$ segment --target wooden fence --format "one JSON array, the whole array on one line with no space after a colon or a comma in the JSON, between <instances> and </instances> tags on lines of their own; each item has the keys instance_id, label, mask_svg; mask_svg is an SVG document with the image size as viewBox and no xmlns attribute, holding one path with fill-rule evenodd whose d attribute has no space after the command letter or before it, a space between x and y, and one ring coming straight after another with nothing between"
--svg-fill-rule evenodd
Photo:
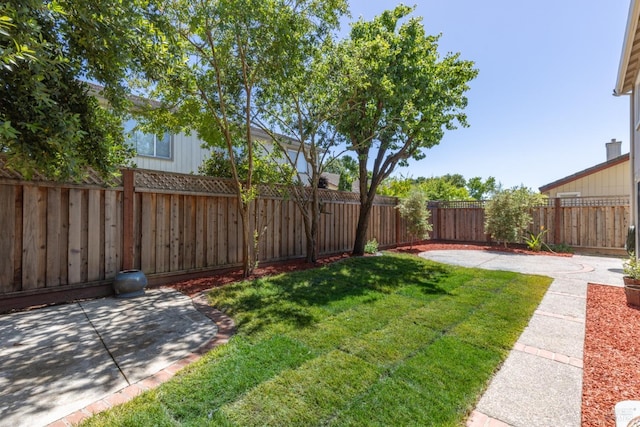
<instances>
[{"instance_id":1,"label":"wooden fence","mask_svg":"<svg viewBox=\"0 0 640 427\"><path fill-rule=\"evenodd\" d=\"M110 294L112 280L119 270L135 268L144 271L152 285L181 279L207 275L216 270L239 267L242 261L242 227L232 181L191 175L170 174L144 170L125 170L114 186L107 186L93 175L80 184L59 184L38 179L27 181L5 170L0 180L0 311L28 305ZM302 214L285 189L264 187L253 206L252 219L260 233L258 259L262 263L305 257L306 243ZM320 255L347 252L352 249L359 210L359 198L357 194L321 190L322 211L318 247ZM376 197L369 227L369 238L376 238L382 248L408 242L403 222L398 215L395 198Z\"/></svg>"},{"instance_id":2,"label":"wooden fence","mask_svg":"<svg viewBox=\"0 0 640 427\"><path fill-rule=\"evenodd\" d=\"M549 199L543 204L532 210L533 223L528 230L536 235L544 227L547 231L543 240L548 244L566 244L579 250L620 255L624 254L624 245L631 218L630 214L629 197L594 197L555 199ZM433 202L429 204L432 215L433 229L432 238L436 240L463 241L484 243L492 241L484 232L484 202L462 202Z\"/></svg>"},{"instance_id":3,"label":"wooden fence","mask_svg":"<svg viewBox=\"0 0 640 427\"><path fill-rule=\"evenodd\" d=\"M135 268L144 271L152 285L210 274L216 271L241 266L241 244L242 228L232 182L227 180L133 169L124 170L121 178L108 187L96 176L88 176L81 184L64 184L49 182L37 176L28 181L0 166L0 311L31 305L112 294L111 283L118 271ZM564 243L577 248L622 251L630 218L628 198L580 199L554 199L534 210L533 232L542 225L549 231L545 239L549 243ZM253 207L252 220L260 232L258 259L262 264L305 257L306 240L301 213L284 188L264 187ZM320 255L348 252L352 249L359 211L358 194L321 190L322 208L318 247ZM442 202L430 204L434 228L431 239L472 242L490 242L484 232L484 211L482 202ZM370 221L368 239L376 238L382 248L409 243L406 227L396 208L396 198L376 197Z\"/></svg>"}]
</instances>

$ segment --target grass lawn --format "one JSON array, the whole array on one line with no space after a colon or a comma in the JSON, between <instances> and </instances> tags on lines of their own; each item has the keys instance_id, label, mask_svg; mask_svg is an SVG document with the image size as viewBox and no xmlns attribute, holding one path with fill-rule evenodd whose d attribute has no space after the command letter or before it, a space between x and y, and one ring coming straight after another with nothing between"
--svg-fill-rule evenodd
<instances>
[{"instance_id":1,"label":"grass lawn","mask_svg":"<svg viewBox=\"0 0 640 427\"><path fill-rule=\"evenodd\" d=\"M377 257L352 258L321 268L232 284L210 292L211 304L234 318L239 330L229 343L214 350L161 386L129 402L88 420L87 425L124 425L317 426L461 425L529 320L552 280L546 277L446 266L411 256L386 255Z\"/></svg>"}]
</instances>

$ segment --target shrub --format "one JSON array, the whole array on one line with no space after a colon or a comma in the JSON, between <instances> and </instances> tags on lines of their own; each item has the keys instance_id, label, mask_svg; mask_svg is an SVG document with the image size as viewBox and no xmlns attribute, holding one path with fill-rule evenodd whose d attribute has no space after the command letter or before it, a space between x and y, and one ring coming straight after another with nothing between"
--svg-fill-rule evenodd
<instances>
[{"instance_id":1,"label":"shrub","mask_svg":"<svg viewBox=\"0 0 640 427\"><path fill-rule=\"evenodd\" d=\"M407 198L401 200L398 207L400 214L407 224L407 229L411 237L411 247L415 239L421 240L428 239L430 230L432 232L432 225L429 221L430 217L430 213L427 207L427 199L425 194L421 190L412 189Z\"/></svg>"},{"instance_id":2,"label":"shrub","mask_svg":"<svg viewBox=\"0 0 640 427\"><path fill-rule=\"evenodd\" d=\"M485 232L489 234L496 240L504 244L521 242L523 237L524 233L532 221L530 210L541 202L545 198L538 193L535 193L524 186L498 191L491 200L487 202L485 210Z\"/></svg>"},{"instance_id":3,"label":"shrub","mask_svg":"<svg viewBox=\"0 0 640 427\"><path fill-rule=\"evenodd\" d=\"M378 243L377 241L374 237L373 239L368 241L365 245L364 251L365 253L374 254L378 252Z\"/></svg>"}]
</instances>

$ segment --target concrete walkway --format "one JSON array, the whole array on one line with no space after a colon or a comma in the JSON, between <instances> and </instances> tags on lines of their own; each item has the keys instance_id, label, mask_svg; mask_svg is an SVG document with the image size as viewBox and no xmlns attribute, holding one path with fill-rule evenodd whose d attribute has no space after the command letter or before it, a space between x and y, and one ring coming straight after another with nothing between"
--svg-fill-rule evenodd
<instances>
[{"instance_id":1,"label":"concrete walkway","mask_svg":"<svg viewBox=\"0 0 640 427\"><path fill-rule=\"evenodd\" d=\"M230 330L221 331L211 317L215 319L216 313L196 310L196 305L206 305L170 289L148 289L145 296L131 299L106 298L44 308L10 314L0 315L0 426L20 426L69 425L116 404L121 403L166 380L187 364L197 359L200 352L227 338ZM225 330L224 319L220 323Z\"/></svg>"},{"instance_id":2,"label":"concrete walkway","mask_svg":"<svg viewBox=\"0 0 640 427\"><path fill-rule=\"evenodd\" d=\"M623 286L622 260L617 258L597 257L576 255L570 258L565 257L537 256L470 250L471 251L432 251L421 253L422 257L443 263L487 269L512 271L550 276L554 279L538 308L503 365L491 382L468 422L467 427L498 427L502 426L543 427L557 426L568 427L579 427L581 423L582 367L585 325L587 283L593 283Z\"/></svg>"}]
</instances>

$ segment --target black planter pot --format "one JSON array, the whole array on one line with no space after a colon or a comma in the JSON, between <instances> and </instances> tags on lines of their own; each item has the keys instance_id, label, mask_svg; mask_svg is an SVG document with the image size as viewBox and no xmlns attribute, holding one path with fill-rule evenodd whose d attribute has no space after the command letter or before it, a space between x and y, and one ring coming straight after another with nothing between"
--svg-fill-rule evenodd
<instances>
[{"instance_id":1,"label":"black planter pot","mask_svg":"<svg viewBox=\"0 0 640 427\"><path fill-rule=\"evenodd\" d=\"M145 293L144 289L148 283L146 277L142 271L138 270L127 270L123 271L120 271L116 276L113 283L114 290L117 298L131 298L143 295Z\"/></svg>"}]
</instances>

